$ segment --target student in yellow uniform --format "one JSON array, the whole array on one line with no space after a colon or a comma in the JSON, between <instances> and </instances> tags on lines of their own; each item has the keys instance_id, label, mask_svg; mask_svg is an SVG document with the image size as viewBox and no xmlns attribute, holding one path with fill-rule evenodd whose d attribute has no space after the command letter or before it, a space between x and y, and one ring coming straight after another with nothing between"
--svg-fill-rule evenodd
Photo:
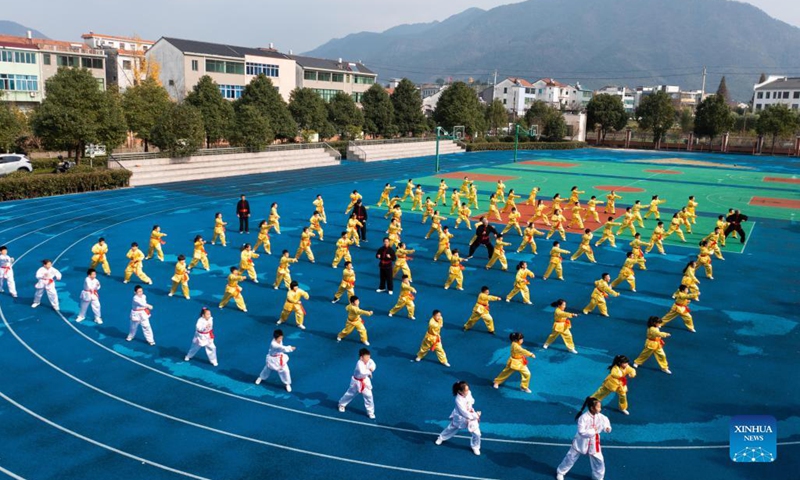
<instances>
[{"instance_id":1,"label":"student in yellow uniform","mask_svg":"<svg viewBox=\"0 0 800 480\"><path fill-rule=\"evenodd\" d=\"M516 266L517 271L514 283L514 287L506 297L506 302L510 302L517 293L521 294L524 303L530 305L534 304L530 300L530 291L528 286L530 282L527 278L533 278L535 277L534 273L527 269L527 262L522 261Z\"/></svg>"},{"instance_id":2,"label":"student in yellow uniform","mask_svg":"<svg viewBox=\"0 0 800 480\"><path fill-rule=\"evenodd\" d=\"M353 244L352 240L348 239L348 234L345 230L341 235L340 239L337 241L336 246L337 247L334 258L332 264L332 268L338 268L339 262L343 259L348 262L353 261L349 252L349 246Z\"/></svg>"},{"instance_id":3,"label":"student in yellow uniform","mask_svg":"<svg viewBox=\"0 0 800 480\"><path fill-rule=\"evenodd\" d=\"M602 235L600 239L595 243L595 246L599 246L607 240L612 247L616 248L616 242L615 235L612 229L616 226L621 226L622 224L614 221L614 217L609 216L608 219L604 225Z\"/></svg>"},{"instance_id":4,"label":"student in yellow uniform","mask_svg":"<svg viewBox=\"0 0 800 480\"><path fill-rule=\"evenodd\" d=\"M420 348L414 361L419 362L426 356L429 351L434 351L440 363L446 367L450 367L444 350L442 345L441 334L441 330L443 326L443 318L440 310L434 310L429 321L427 332L423 338Z\"/></svg>"},{"instance_id":5,"label":"student in yellow uniform","mask_svg":"<svg viewBox=\"0 0 800 480\"><path fill-rule=\"evenodd\" d=\"M409 179L407 182L405 189L404 194L401 199L402 202L406 201L406 199L410 197L413 199L414 186L413 179Z\"/></svg>"},{"instance_id":6,"label":"student in yellow uniform","mask_svg":"<svg viewBox=\"0 0 800 480\"><path fill-rule=\"evenodd\" d=\"M392 218L392 219L386 233L392 247L395 248L401 243L400 235L402 230L399 220L396 218Z\"/></svg>"},{"instance_id":7,"label":"student in yellow uniform","mask_svg":"<svg viewBox=\"0 0 800 480\"><path fill-rule=\"evenodd\" d=\"M721 232L725 232L726 229L729 224L726 220L726 217L723 215L719 215L716 223L716 227L720 229ZM720 238L719 242L722 247L726 247L726 238L723 234ZM733 234L737 233L734 230Z\"/></svg>"},{"instance_id":8,"label":"student in yellow uniform","mask_svg":"<svg viewBox=\"0 0 800 480\"><path fill-rule=\"evenodd\" d=\"M629 283L632 292L636 292L635 278L633 268L639 261L634 256L633 252L630 251L626 253L626 258L617 278L609 285L613 288L616 287L624 281Z\"/></svg>"},{"instance_id":9,"label":"student in yellow uniform","mask_svg":"<svg viewBox=\"0 0 800 480\"><path fill-rule=\"evenodd\" d=\"M208 256L204 246L206 242L201 235L197 235L194 240L194 246L193 257L188 267L189 270L193 269L199 262L207 272L210 270Z\"/></svg>"},{"instance_id":10,"label":"student in yellow uniform","mask_svg":"<svg viewBox=\"0 0 800 480\"><path fill-rule=\"evenodd\" d=\"M397 302L393 308L389 311L388 316L391 317L400 312L403 308L407 308L409 318L415 321L415 304L414 304L416 289L411 286L411 279L407 274L402 276L401 290Z\"/></svg>"},{"instance_id":11,"label":"student in yellow uniform","mask_svg":"<svg viewBox=\"0 0 800 480\"><path fill-rule=\"evenodd\" d=\"M462 203L460 208L458 210L458 217L455 222L455 228L458 229L462 221L466 223L467 229L471 230L472 226L470 220L471 215L472 213L466 203Z\"/></svg>"},{"instance_id":12,"label":"student in yellow uniform","mask_svg":"<svg viewBox=\"0 0 800 480\"><path fill-rule=\"evenodd\" d=\"M281 218L278 212L278 203L274 202L271 204L270 213L268 219L268 224L269 228L273 228L278 235L281 234L280 230L280 226L279 219Z\"/></svg>"},{"instance_id":13,"label":"student in yellow uniform","mask_svg":"<svg viewBox=\"0 0 800 480\"><path fill-rule=\"evenodd\" d=\"M402 206L398 203L392 207L391 211L386 214L383 218L390 218L397 220L398 226L401 226L402 222Z\"/></svg>"},{"instance_id":14,"label":"student in yellow uniform","mask_svg":"<svg viewBox=\"0 0 800 480\"><path fill-rule=\"evenodd\" d=\"M562 215L562 211L560 209L556 209L553 214L550 218L550 229L546 235L546 239L548 239L558 230L561 239L565 241L566 239L564 223L566 222L566 218Z\"/></svg>"},{"instance_id":15,"label":"student in yellow uniform","mask_svg":"<svg viewBox=\"0 0 800 480\"><path fill-rule=\"evenodd\" d=\"M593 235L591 229L586 228L583 235L581 237L581 242L578 248L575 252L570 258L571 261L575 261L583 255L585 254L591 263L597 263L594 257L593 251L591 247L591 242Z\"/></svg>"},{"instance_id":16,"label":"student in yellow uniform","mask_svg":"<svg viewBox=\"0 0 800 480\"><path fill-rule=\"evenodd\" d=\"M282 280L288 290L292 281L290 270L290 265L293 263L297 263L298 260L290 257L288 250L283 250L276 272L276 278L273 287L276 291L279 287Z\"/></svg>"},{"instance_id":17,"label":"student in yellow uniform","mask_svg":"<svg viewBox=\"0 0 800 480\"><path fill-rule=\"evenodd\" d=\"M356 295L349 298L349 304L346 308L347 316L347 320L345 326L342 331L337 334L337 342L341 342L341 340L349 335L353 330L357 331L363 344L369 346L367 330L366 330L362 316L373 316L373 311L364 310L359 307L360 301Z\"/></svg>"},{"instance_id":18,"label":"student in yellow uniform","mask_svg":"<svg viewBox=\"0 0 800 480\"><path fill-rule=\"evenodd\" d=\"M642 247L646 245L645 243L641 241L641 233L637 232L634 236L634 240L630 242L630 246L634 255L637 260L637 264L640 270L647 270L646 265L646 261Z\"/></svg>"},{"instance_id":19,"label":"student in yellow uniform","mask_svg":"<svg viewBox=\"0 0 800 480\"><path fill-rule=\"evenodd\" d=\"M724 240L724 235L723 231L719 227L715 227L714 231L702 239L707 242L707 246L717 259L724 261L725 259L721 252L720 245Z\"/></svg>"},{"instance_id":20,"label":"student in yellow uniform","mask_svg":"<svg viewBox=\"0 0 800 480\"><path fill-rule=\"evenodd\" d=\"M673 295L675 302L668 313L662 317L664 326L676 317L680 316L689 331L693 333L696 333L691 312L688 306L692 300L699 301L699 292L689 292L688 286L682 284Z\"/></svg>"},{"instance_id":21,"label":"student in yellow uniform","mask_svg":"<svg viewBox=\"0 0 800 480\"><path fill-rule=\"evenodd\" d=\"M677 213L682 222L686 227L686 234L693 234L691 225L689 212L688 212L686 207L682 207Z\"/></svg>"},{"instance_id":22,"label":"student in yellow uniform","mask_svg":"<svg viewBox=\"0 0 800 480\"><path fill-rule=\"evenodd\" d=\"M629 361L627 357L623 355L616 355L612 363L608 368L610 372L599 389L590 396L601 401L612 393L616 393L618 397L619 409L624 415L629 415L627 397L627 377L632 378L636 376L636 370L629 365Z\"/></svg>"},{"instance_id":23,"label":"student in yellow uniform","mask_svg":"<svg viewBox=\"0 0 800 480\"><path fill-rule=\"evenodd\" d=\"M138 243L133 242L130 249L125 256L130 260L124 272L124 283L128 283L132 275L134 274L143 282L152 286L152 280L144 272L142 263L144 259L144 254L138 247Z\"/></svg>"},{"instance_id":24,"label":"student in yellow uniform","mask_svg":"<svg viewBox=\"0 0 800 480\"><path fill-rule=\"evenodd\" d=\"M322 218L319 213L320 212L315 211L312 215L309 220L309 230L312 232L316 232L319 236L320 241L324 241L324 232L320 222L321 222Z\"/></svg>"},{"instance_id":25,"label":"student in yellow uniform","mask_svg":"<svg viewBox=\"0 0 800 480\"><path fill-rule=\"evenodd\" d=\"M684 268L682 272L683 277L680 283L687 286L690 293L700 293L699 287L700 281L697 279L696 274L697 262L694 260L690 260Z\"/></svg>"},{"instance_id":26,"label":"student in yellow uniform","mask_svg":"<svg viewBox=\"0 0 800 480\"><path fill-rule=\"evenodd\" d=\"M598 212L596 207L603 204L604 202L596 200L596 196L591 196L590 200L587 203L587 213L584 221L589 219L591 215L591 217L596 223L600 223L599 216Z\"/></svg>"},{"instance_id":27,"label":"student in yellow uniform","mask_svg":"<svg viewBox=\"0 0 800 480\"><path fill-rule=\"evenodd\" d=\"M566 309L567 305L565 300L559 299L552 303L551 307L555 307L553 328L551 333L543 344L543 348L546 349L560 336L563 340L569 352L574 354L578 354L573 341L573 337L571 333L571 323L570 319L578 316L579 314L567 312Z\"/></svg>"},{"instance_id":28,"label":"student in yellow uniform","mask_svg":"<svg viewBox=\"0 0 800 480\"><path fill-rule=\"evenodd\" d=\"M299 260L303 253L306 255L311 263L315 263L315 258L313 252L311 248L311 238L316 236L315 234L309 230L309 227L304 227L301 233L301 237L299 245L295 255L295 259Z\"/></svg>"},{"instance_id":29,"label":"student in yellow uniform","mask_svg":"<svg viewBox=\"0 0 800 480\"><path fill-rule=\"evenodd\" d=\"M688 214L687 218L692 224L696 224L696 209L699 204L696 200L694 196L689 196L686 207L685 207Z\"/></svg>"},{"instance_id":30,"label":"student in yellow uniform","mask_svg":"<svg viewBox=\"0 0 800 480\"><path fill-rule=\"evenodd\" d=\"M448 277L444 285L444 289L447 290L455 281L457 290L463 290L463 272L464 268L461 264L461 259L459 255L458 249L454 249L448 258L450 262L450 265L448 273Z\"/></svg>"},{"instance_id":31,"label":"student in yellow uniform","mask_svg":"<svg viewBox=\"0 0 800 480\"><path fill-rule=\"evenodd\" d=\"M226 245L226 228L227 222L223 221L221 212L217 212L215 215L215 225L213 230L212 245L215 245L217 238L224 248Z\"/></svg>"},{"instance_id":32,"label":"student in yellow uniform","mask_svg":"<svg viewBox=\"0 0 800 480\"><path fill-rule=\"evenodd\" d=\"M531 374L527 366L528 362L527 358L536 358L533 353L523 348L524 337L522 333L515 332L510 334L509 338L511 343L510 356L505 367L497 377L493 381L493 388L498 389L500 384L504 383L514 372L519 372L521 376L520 388L523 392L530 393L529 385Z\"/></svg>"},{"instance_id":33,"label":"student in yellow uniform","mask_svg":"<svg viewBox=\"0 0 800 480\"><path fill-rule=\"evenodd\" d=\"M455 236L449 232L449 227L445 226L439 230L438 248L433 258L434 262L438 261L439 256L443 254L449 260L451 256L450 247L450 240Z\"/></svg>"},{"instance_id":34,"label":"student in yellow uniform","mask_svg":"<svg viewBox=\"0 0 800 480\"><path fill-rule=\"evenodd\" d=\"M437 195L435 200L435 204L438 205L440 200L442 205L446 207L446 201L447 191L448 187L444 179L441 179L438 189Z\"/></svg>"},{"instance_id":35,"label":"student in yellow uniform","mask_svg":"<svg viewBox=\"0 0 800 480\"><path fill-rule=\"evenodd\" d=\"M188 300L190 299L190 292L188 284L189 278L188 270L186 262L186 257L181 253L177 258L177 262L175 266L174 273L171 279L172 281L172 286L167 296L171 297L175 294L179 286L181 287L184 297Z\"/></svg>"},{"instance_id":36,"label":"student in yellow uniform","mask_svg":"<svg viewBox=\"0 0 800 480\"><path fill-rule=\"evenodd\" d=\"M416 250L406 248L406 243L400 242L395 252L396 258L395 265L393 271L393 277L397 275L398 272L402 271L403 277L408 277L411 282L412 277L411 272L408 262L412 259L410 257Z\"/></svg>"},{"instance_id":37,"label":"student in yellow uniform","mask_svg":"<svg viewBox=\"0 0 800 480\"><path fill-rule=\"evenodd\" d=\"M95 245L91 248L92 254L90 268L95 269L100 263L106 275L111 275L110 266L107 258L108 250L108 246L103 237L100 237Z\"/></svg>"},{"instance_id":38,"label":"student in yellow uniform","mask_svg":"<svg viewBox=\"0 0 800 480\"><path fill-rule=\"evenodd\" d=\"M631 208L632 215L640 228L644 228L645 227L642 215L641 214L642 205L640 200L636 200L634 204Z\"/></svg>"},{"instance_id":39,"label":"student in yellow uniform","mask_svg":"<svg viewBox=\"0 0 800 480\"><path fill-rule=\"evenodd\" d=\"M359 228L363 227L363 225L357 218L355 213L351 214L347 223L346 229L348 233L350 240L357 246L355 247L360 247L360 239L358 231Z\"/></svg>"},{"instance_id":40,"label":"student in yellow uniform","mask_svg":"<svg viewBox=\"0 0 800 480\"><path fill-rule=\"evenodd\" d=\"M353 190L351 194L349 195L350 201L345 211L345 215L349 214L351 209L354 207L358 200L360 200L363 198L361 194L356 190Z\"/></svg>"},{"instance_id":41,"label":"student in yellow uniform","mask_svg":"<svg viewBox=\"0 0 800 480\"><path fill-rule=\"evenodd\" d=\"M478 197L478 193L477 186L472 182L470 182L470 188L468 196L468 205L477 209L479 209Z\"/></svg>"},{"instance_id":42,"label":"student in yellow uniform","mask_svg":"<svg viewBox=\"0 0 800 480\"><path fill-rule=\"evenodd\" d=\"M582 310L583 314L588 314L598 308L601 316L609 317L607 307L606 298L610 295L617 297L621 295L609 286L610 274L606 272L602 273L600 280L595 280L589 304Z\"/></svg>"},{"instance_id":43,"label":"student in yellow uniform","mask_svg":"<svg viewBox=\"0 0 800 480\"><path fill-rule=\"evenodd\" d=\"M390 200L390 196L391 192L396 188L392 186L391 187L390 183L386 183L383 189L378 202L376 206L379 207L385 202L389 204Z\"/></svg>"},{"instance_id":44,"label":"student in yellow uniform","mask_svg":"<svg viewBox=\"0 0 800 480\"><path fill-rule=\"evenodd\" d=\"M489 210L486 216L490 218L494 217L499 221L503 221L499 210L497 206L498 200L496 194L492 193L489 198Z\"/></svg>"},{"instance_id":45,"label":"student in yellow uniform","mask_svg":"<svg viewBox=\"0 0 800 480\"><path fill-rule=\"evenodd\" d=\"M496 235L495 246L491 257L485 267L486 270L491 269L494 264L499 261L502 271L507 271L508 267L507 259L505 253L505 247L510 246L512 244L503 240L504 235L501 233Z\"/></svg>"},{"instance_id":46,"label":"student in yellow uniform","mask_svg":"<svg viewBox=\"0 0 800 480\"><path fill-rule=\"evenodd\" d=\"M666 255L663 244L663 240L665 236L665 231L663 227L663 222L659 221L656 227L653 231L645 253L650 253L654 246L656 246L662 255Z\"/></svg>"},{"instance_id":47,"label":"student in yellow uniform","mask_svg":"<svg viewBox=\"0 0 800 480\"><path fill-rule=\"evenodd\" d=\"M521 253L529 244L533 254L537 256L537 246L535 242L535 236L544 236L544 232L542 232L535 228L533 221L527 223L527 227L524 229L522 242L517 250L517 253Z\"/></svg>"},{"instance_id":48,"label":"student in yellow uniform","mask_svg":"<svg viewBox=\"0 0 800 480\"><path fill-rule=\"evenodd\" d=\"M578 190L578 186L573 186L570 193L569 202L570 204L579 203L580 199L580 195L587 193L584 191Z\"/></svg>"},{"instance_id":49,"label":"student in yellow uniform","mask_svg":"<svg viewBox=\"0 0 800 480\"><path fill-rule=\"evenodd\" d=\"M506 198L502 213L508 213L514 208L516 208L516 204L515 201L522 197L515 194L514 188L510 189Z\"/></svg>"},{"instance_id":50,"label":"student in yellow uniform","mask_svg":"<svg viewBox=\"0 0 800 480\"><path fill-rule=\"evenodd\" d=\"M541 219L544 224L549 227L550 226L550 222L546 213L548 206L544 201L540 199L537 204L534 214L529 221L535 223L536 219Z\"/></svg>"},{"instance_id":51,"label":"student in yellow uniform","mask_svg":"<svg viewBox=\"0 0 800 480\"><path fill-rule=\"evenodd\" d=\"M550 253L550 258L548 266L543 276L543 280L546 280L554 270L558 279L563 281L562 260L561 255L571 253L571 252L560 248L558 241L554 241Z\"/></svg>"},{"instance_id":52,"label":"student in yellow uniform","mask_svg":"<svg viewBox=\"0 0 800 480\"><path fill-rule=\"evenodd\" d=\"M324 207L324 201L322 195L318 194L313 202L312 202L315 207L315 212L319 214L319 218L323 223L327 224L327 219ZM322 235L321 238L322 240Z\"/></svg>"},{"instance_id":53,"label":"student in yellow uniform","mask_svg":"<svg viewBox=\"0 0 800 480\"><path fill-rule=\"evenodd\" d=\"M460 187L460 192L463 194L468 194L472 183L468 176L465 176Z\"/></svg>"},{"instance_id":54,"label":"student in yellow uniform","mask_svg":"<svg viewBox=\"0 0 800 480\"><path fill-rule=\"evenodd\" d=\"M502 298L490 294L489 286L482 286L480 293L473 308L471 315L463 327L463 331L468 331L476 324L478 320L482 320L486 326L489 333L494 335L495 329L493 318L490 313L490 302L503 300Z\"/></svg>"},{"instance_id":55,"label":"student in yellow uniform","mask_svg":"<svg viewBox=\"0 0 800 480\"><path fill-rule=\"evenodd\" d=\"M622 220L622 224L616 233L617 236L622 234L626 229L630 229L631 235L636 235L636 230L633 223L635 219L630 206L626 210Z\"/></svg>"},{"instance_id":56,"label":"student in yellow uniform","mask_svg":"<svg viewBox=\"0 0 800 480\"><path fill-rule=\"evenodd\" d=\"M255 253L249 243L245 243L241 248L239 269L242 274L246 273L254 283L259 283L258 280L254 264L253 259L258 258L259 254Z\"/></svg>"},{"instance_id":57,"label":"student in yellow uniform","mask_svg":"<svg viewBox=\"0 0 800 480\"><path fill-rule=\"evenodd\" d=\"M461 194L459 190L454 188L451 195L451 205L450 214L453 215L457 213L460 206L463 205L467 205L461 203Z\"/></svg>"},{"instance_id":58,"label":"student in yellow uniform","mask_svg":"<svg viewBox=\"0 0 800 480\"><path fill-rule=\"evenodd\" d=\"M616 194L615 190L611 190L609 194L606 195L606 205L604 209L604 213L613 215L616 213L615 204L617 200L621 200L623 197Z\"/></svg>"},{"instance_id":59,"label":"student in yellow uniform","mask_svg":"<svg viewBox=\"0 0 800 480\"><path fill-rule=\"evenodd\" d=\"M505 234L513 228L517 231L520 236L524 235L519 224L519 219L521 216L515 206L508 215L508 222L506 226L501 233Z\"/></svg>"},{"instance_id":60,"label":"student in yellow uniform","mask_svg":"<svg viewBox=\"0 0 800 480\"><path fill-rule=\"evenodd\" d=\"M227 279L227 283L223 297L219 305L220 310L223 308L229 303L232 298L235 302L236 306L243 312L247 312L246 305L242 295L241 296L242 289L238 284L247 278L239 274L239 270L235 267L230 267L230 273Z\"/></svg>"},{"instance_id":61,"label":"student in yellow uniform","mask_svg":"<svg viewBox=\"0 0 800 480\"><path fill-rule=\"evenodd\" d=\"M661 200L658 195L652 196L648 211L643 218L648 219L652 214L656 220L660 220L660 213L658 207L662 204L666 203L666 200Z\"/></svg>"},{"instance_id":62,"label":"student in yellow uniform","mask_svg":"<svg viewBox=\"0 0 800 480\"><path fill-rule=\"evenodd\" d=\"M686 242L684 234L681 228L683 221L679 213L676 212L671 220L670 227L664 235L664 239L668 237L674 233L680 238L682 242Z\"/></svg>"},{"instance_id":63,"label":"student in yellow uniform","mask_svg":"<svg viewBox=\"0 0 800 480\"><path fill-rule=\"evenodd\" d=\"M705 240L701 240L703 241L699 242L700 250L698 254L697 261L698 265L703 267L705 271L706 277L710 280L714 280L713 274L712 259L711 255L714 251L708 247L708 242Z\"/></svg>"},{"instance_id":64,"label":"student in yellow uniform","mask_svg":"<svg viewBox=\"0 0 800 480\"><path fill-rule=\"evenodd\" d=\"M644 348L638 357L634 360L633 367L636 368L643 364L654 354L657 362L663 372L667 374L671 374L663 347L665 346L664 338L668 338L672 334L659 331L663 323L660 317L652 316L648 318L647 327L648 325L645 344Z\"/></svg>"},{"instance_id":65,"label":"student in yellow uniform","mask_svg":"<svg viewBox=\"0 0 800 480\"><path fill-rule=\"evenodd\" d=\"M585 209L581 207L580 202L574 202L571 207L571 218L568 228L570 228L574 226L580 229L584 229L584 218L582 217L582 213Z\"/></svg>"},{"instance_id":66,"label":"student in yellow uniform","mask_svg":"<svg viewBox=\"0 0 800 480\"><path fill-rule=\"evenodd\" d=\"M309 294L305 291L299 288L297 281L291 281L284 305L279 320L275 323L279 325L286 321L293 311L294 313L297 327L303 330L307 329L304 325L304 319L306 312L301 302L301 299L309 300Z\"/></svg>"},{"instance_id":67,"label":"student in yellow uniform","mask_svg":"<svg viewBox=\"0 0 800 480\"><path fill-rule=\"evenodd\" d=\"M500 201L505 202L505 192L506 186L503 182L502 180L497 180L495 195L499 202Z\"/></svg>"},{"instance_id":68,"label":"student in yellow uniform","mask_svg":"<svg viewBox=\"0 0 800 480\"><path fill-rule=\"evenodd\" d=\"M537 196L541 189L537 186L533 186L529 194L529 196L525 203L525 204L530 206L534 206L537 204L536 199Z\"/></svg>"},{"instance_id":69,"label":"student in yellow uniform","mask_svg":"<svg viewBox=\"0 0 800 480\"><path fill-rule=\"evenodd\" d=\"M253 250L257 251L259 247L263 245L265 252L269 255L271 255L271 243L269 233L269 228L267 220L262 220L259 224L259 232L257 236L257 240Z\"/></svg>"},{"instance_id":70,"label":"student in yellow uniform","mask_svg":"<svg viewBox=\"0 0 800 480\"><path fill-rule=\"evenodd\" d=\"M421 211L423 210L423 197L424 193L421 185L417 183L414 193L411 211L414 211L418 209Z\"/></svg>"},{"instance_id":71,"label":"student in yellow uniform","mask_svg":"<svg viewBox=\"0 0 800 480\"><path fill-rule=\"evenodd\" d=\"M429 239L431 234L435 232L438 232L441 227L441 222L447 219L445 217L441 216L438 210L434 210L431 217L432 224L429 230L425 236L425 240Z\"/></svg>"},{"instance_id":72,"label":"student in yellow uniform","mask_svg":"<svg viewBox=\"0 0 800 480\"><path fill-rule=\"evenodd\" d=\"M356 275L353 267L351 261L345 261L341 281L331 303L337 303L343 294L347 293L347 299L355 295L354 289L356 280Z\"/></svg>"},{"instance_id":73,"label":"student in yellow uniform","mask_svg":"<svg viewBox=\"0 0 800 480\"><path fill-rule=\"evenodd\" d=\"M563 211L562 204L567 200L562 197L561 197L559 193L556 193L553 197L552 201L551 202L551 216L556 210L560 210Z\"/></svg>"},{"instance_id":74,"label":"student in yellow uniform","mask_svg":"<svg viewBox=\"0 0 800 480\"><path fill-rule=\"evenodd\" d=\"M148 253L145 260L151 259L155 253L160 261L164 262L164 256L162 248L162 245L166 243L162 238L167 236L167 234L161 232L161 229L159 225L154 225L151 234L149 244L149 248Z\"/></svg>"}]
</instances>

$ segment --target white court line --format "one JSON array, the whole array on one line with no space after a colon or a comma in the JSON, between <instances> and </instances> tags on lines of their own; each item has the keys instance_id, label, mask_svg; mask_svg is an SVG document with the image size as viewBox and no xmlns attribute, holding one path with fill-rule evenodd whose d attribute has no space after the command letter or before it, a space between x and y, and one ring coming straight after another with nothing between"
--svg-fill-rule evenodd
<instances>
[{"instance_id":1,"label":"white court line","mask_svg":"<svg viewBox=\"0 0 800 480\"><path fill-rule=\"evenodd\" d=\"M743 254L752 235L756 224L757 222L754 221L750 230L745 239L744 245L743 245L741 253Z\"/></svg>"},{"instance_id":2,"label":"white court line","mask_svg":"<svg viewBox=\"0 0 800 480\"><path fill-rule=\"evenodd\" d=\"M10 477L15 480L25 480L24 477L19 476L8 470L0 466L0 473L2 473Z\"/></svg>"},{"instance_id":3,"label":"white court line","mask_svg":"<svg viewBox=\"0 0 800 480\"><path fill-rule=\"evenodd\" d=\"M52 421L23 406L0 391L0 396L15 407L42 422L50 426L84 441L126 457L173 473L200 480L211 480L207 478L199 476L155 462L139 456L118 449L78 433ZM21 478L4 470L1 466L0 469L3 473L7 473L14 478Z\"/></svg>"}]
</instances>

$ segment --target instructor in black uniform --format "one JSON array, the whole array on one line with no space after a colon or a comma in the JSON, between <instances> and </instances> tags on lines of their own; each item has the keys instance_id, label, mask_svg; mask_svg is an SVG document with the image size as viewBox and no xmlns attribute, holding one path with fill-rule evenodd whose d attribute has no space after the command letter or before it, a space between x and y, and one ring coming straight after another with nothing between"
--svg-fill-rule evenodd
<instances>
[{"instance_id":1,"label":"instructor in black uniform","mask_svg":"<svg viewBox=\"0 0 800 480\"><path fill-rule=\"evenodd\" d=\"M729 215L725 220L729 223L724 232L726 239L731 232L735 231L739 234L741 243L743 244L745 243L746 235L744 231L741 226L741 223L748 220L748 216L741 214L740 210L735 210L733 214Z\"/></svg>"},{"instance_id":2,"label":"instructor in black uniform","mask_svg":"<svg viewBox=\"0 0 800 480\"><path fill-rule=\"evenodd\" d=\"M359 199L354 206L353 213L355 213L357 219L362 225L361 227L357 227L358 233L361 241L367 242L367 210L363 204L361 199Z\"/></svg>"},{"instance_id":3,"label":"instructor in black uniform","mask_svg":"<svg viewBox=\"0 0 800 480\"><path fill-rule=\"evenodd\" d=\"M376 292L383 292L387 290L390 295L393 294L393 263L396 259L396 255L394 249L390 246L390 242L388 238L383 238L383 246L376 252L376 257L379 261L380 279L380 285Z\"/></svg>"},{"instance_id":4,"label":"instructor in black uniform","mask_svg":"<svg viewBox=\"0 0 800 480\"><path fill-rule=\"evenodd\" d=\"M475 235L476 239L470 246L469 253L467 259L472 258L474 253L480 245L485 245L487 249L489 258L492 257L494 250L490 235L493 234L497 237L498 233L497 230L491 225L486 217L481 217L480 223L477 227Z\"/></svg>"},{"instance_id":5,"label":"instructor in black uniform","mask_svg":"<svg viewBox=\"0 0 800 480\"><path fill-rule=\"evenodd\" d=\"M237 216L239 219L239 233L249 233L249 228L250 206L244 194L242 194L238 203L237 202L236 211Z\"/></svg>"}]
</instances>

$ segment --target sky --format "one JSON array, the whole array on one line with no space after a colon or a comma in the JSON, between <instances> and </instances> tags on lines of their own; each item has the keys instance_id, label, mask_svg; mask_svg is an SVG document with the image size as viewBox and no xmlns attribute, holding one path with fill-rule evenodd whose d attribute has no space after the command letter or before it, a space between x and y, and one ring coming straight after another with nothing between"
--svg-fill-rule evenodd
<instances>
[{"instance_id":1,"label":"sky","mask_svg":"<svg viewBox=\"0 0 800 480\"><path fill-rule=\"evenodd\" d=\"M257 47L272 43L281 51L299 53L313 49L331 39L362 31L381 31L400 24L441 20L472 7L487 9L514 2L514 0L405 0L401 2L373 0L140 0L133 2L90 0L37 0L35 8L6 9L0 16L38 30L53 39L81 42L80 35L91 31L111 35L134 36L152 40L165 36ZM750 0L749 2L776 18L795 26L800 26L800 0Z\"/></svg>"}]
</instances>

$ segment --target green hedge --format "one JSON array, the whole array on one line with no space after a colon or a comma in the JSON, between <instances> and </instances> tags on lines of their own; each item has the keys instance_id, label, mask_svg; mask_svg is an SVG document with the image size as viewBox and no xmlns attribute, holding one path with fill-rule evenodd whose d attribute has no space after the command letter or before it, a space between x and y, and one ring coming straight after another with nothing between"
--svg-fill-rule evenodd
<instances>
[{"instance_id":1,"label":"green hedge","mask_svg":"<svg viewBox=\"0 0 800 480\"><path fill-rule=\"evenodd\" d=\"M31 164L35 170L49 170L51 171L55 169L59 162L58 158L40 158L38 159L31 159ZM107 168L107 159L106 155L101 157L96 157L91 163L94 168ZM81 165L90 165L90 159L88 158L81 158ZM71 157L69 160L74 161Z\"/></svg>"},{"instance_id":2,"label":"green hedge","mask_svg":"<svg viewBox=\"0 0 800 480\"><path fill-rule=\"evenodd\" d=\"M518 146L519 150L564 150L584 148L588 145L584 142L571 142L520 142ZM514 143L498 142L493 142L489 143L471 143L467 144L467 152L484 151L514 150Z\"/></svg>"},{"instance_id":3,"label":"green hedge","mask_svg":"<svg viewBox=\"0 0 800 480\"><path fill-rule=\"evenodd\" d=\"M114 189L128 186L132 172L121 169L109 170L79 171L74 173L56 174L42 174L38 175L24 174L14 174L4 177L0 177L0 201L4 201L93 191Z\"/></svg>"}]
</instances>

